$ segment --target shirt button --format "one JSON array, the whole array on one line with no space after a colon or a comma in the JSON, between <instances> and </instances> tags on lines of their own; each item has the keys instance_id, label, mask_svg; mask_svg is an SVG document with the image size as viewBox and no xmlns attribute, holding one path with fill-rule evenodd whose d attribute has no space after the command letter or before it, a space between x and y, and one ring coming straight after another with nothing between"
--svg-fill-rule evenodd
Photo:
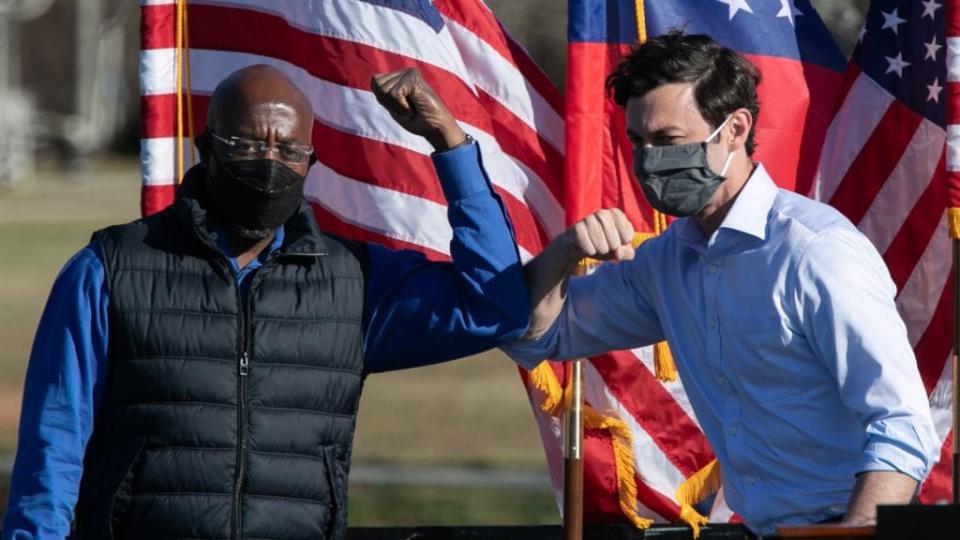
<instances>
[{"instance_id":1,"label":"shirt button","mask_svg":"<svg viewBox=\"0 0 960 540\"><path fill-rule=\"evenodd\" d=\"M749 476L745 478L747 485L753 485L756 483L756 479L754 477L750 476Z\"/></svg>"},{"instance_id":2,"label":"shirt button","mask_svg":"<svg viewBox=\"0 0 960 540\"><path fill-rule=\"evenodd\" d=\"M719 376L717 380L719 384L719 385L723 386L726 382L725 377L721 376Z\"/></svg>"},{"instance_id":3,"label":"shirt button","mask_svg":"<svg viewBox=\"0 0 960 540\"><path fill-rule=\"evenodd\" d=\"M715 273L718 269L717 265L711 264L709 266L708 264L707 271L710 273Z\"/></svg>"},{"instance_id":4,"label":"shirt button","mask_svg":"<svg viewBox=\"0 0 960 540\"><path fill-rule=\"evenodd\" d=\"M716 328L718 325L718 321L717 317L712 317L709 321L709 326L712 330L712 328Z\"/></svg>"},{"instance_id":5,"label":"shirt button","mask_svg":"<svg viewBox=\"0 0 960 540\"><path fill-rule=\"evenodd\" d=\"M736 435L736 434L738 430L736 426L732 426L728 428L728 431L730 435Z\"/></svg>"}]
</instances>

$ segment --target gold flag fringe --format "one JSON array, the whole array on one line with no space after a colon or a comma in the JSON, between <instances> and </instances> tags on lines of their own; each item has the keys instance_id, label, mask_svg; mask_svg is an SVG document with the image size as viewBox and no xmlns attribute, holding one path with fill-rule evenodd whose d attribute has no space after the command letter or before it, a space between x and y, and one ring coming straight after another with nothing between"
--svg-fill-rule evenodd
<instances>
[{"instance_id":1,"label":"gold flag fringe","mask_svg":"<svg viewBox=\"0 0 960 540\"><path fill-rule=\"evenodd\" d=\"M689 524L693 530L694 539L699 536L699 527L706 524L708 519L696 511L693 506L719 490L721 483L721 475L718 463L716 458L685 480L678 488L675 494L675 498L681 504L681 519Z\"/></svg>"},{"instance_id":2,"label":"gold flag fringe","mask_svg":"<svg viewBox=\"0 0 960 540\"><path fill-rule=\"evenodd\" d=\"M642 517L637 513L637 487L635 480L634 456L632 451L633 445L633 437L627 425L621 420L612 416L604 416L591 407L584 405L583 412L584 428L608 430L611 434L615 465L619 503L621 509L634 526L640 529L647 529L655 522L651 519Z\"/></svg>"}]
</instances>

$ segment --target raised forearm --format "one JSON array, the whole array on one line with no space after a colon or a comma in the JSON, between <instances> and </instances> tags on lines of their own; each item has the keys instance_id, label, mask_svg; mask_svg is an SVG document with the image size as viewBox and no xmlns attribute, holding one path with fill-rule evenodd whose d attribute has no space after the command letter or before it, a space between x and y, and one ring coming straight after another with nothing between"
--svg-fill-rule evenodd
<instances>
[{"instance_id":1,"label":"raised forearm","mask_svg":"<svg viewBox=\"0 0 960 540\"><path fill-rule=\"evenodd\" d=\"M561 236L525 266L526 274L532 309L528 330L523 339L532 340L538 339L552 326L562 309L566 294L566 289L569 277L577 263L576 256L569 253L569 249Z\"/></svg>"},{"instance_id":2,"label":"raised forearm","mask_svg":"<svg viewBox=\"0 0 960 540\"><path fill-rule=\"evenodd\" d=\"M910 502L918 486L918 482L911 477L902 473L890 471L867 471L858 476L843 522L852 525L867 525L876 523L877 505L886 504L905 504Z\"/></svg>"},{"instance_id":3,"label":"raised forearm","mask_svg":"<svg viewBox=\"0 0 960 540\"><path fill-rule=\"evenodd\" d=\"M582 258L589 257L606 260L628 260L634 257L632 242L634 231L632 226L620 209L601 210L589 215L553 240L541 254L526 265L525 269L532 308L531 318L525 340L536 340L550 329L562 309L565 299L567 282L571 273Z\"/></svg>"}]
</instances>

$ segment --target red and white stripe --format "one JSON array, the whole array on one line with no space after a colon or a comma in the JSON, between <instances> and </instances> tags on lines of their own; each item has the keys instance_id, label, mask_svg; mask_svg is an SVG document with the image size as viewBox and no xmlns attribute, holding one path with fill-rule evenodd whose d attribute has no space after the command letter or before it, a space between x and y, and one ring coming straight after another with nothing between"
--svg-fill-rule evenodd
<instances>
[{"instance_id":1,"label":"red and white stripe","mask_svg":"<svg viewBox=\"0 0 960 540\"><path fill-rule=\"evenodd\" d=\"M896 99L852 63L847 74L849 84L841 106L828 130L813 195L839 209L872 241L884 258L898 289L896 303L905 323L929 397L937 431L942 441L948 441L951 428L950 412L952 371L948 359L951 348L951 248L945 218L947 170L958 170L955 146L948 135L956 130L954 126L945 129L927 120ZM924 485L921 497L926 503L949 499L949 460L942 459ZM952 86L960 73L955 38L948 38L949 78Z\"/></svg>"}]
</instances>

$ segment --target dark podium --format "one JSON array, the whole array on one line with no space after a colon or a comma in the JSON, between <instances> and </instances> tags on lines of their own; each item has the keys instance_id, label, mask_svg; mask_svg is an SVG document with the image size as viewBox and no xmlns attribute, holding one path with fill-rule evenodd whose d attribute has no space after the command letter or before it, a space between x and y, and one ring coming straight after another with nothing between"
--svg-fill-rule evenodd
<instances>
[{"instance_id":1,"label":"dark podium","mask_svg":"<svg viewBox=\"0 0 960 540\"><path fill-rule=\"evenodd\" d=\"M845 527L837 525L820 525L779 528L776 536L763 538L806 540L832 538L836 539L893 540L943 540L960 538L960 505L878 506L878 527ZM350 528L346 540L557 540L563 538L562 526L490 527L423 527L401 528ZM691 528L684 525L655 525L646 530L638 530L629 525L587 525L583 531L583 540L693 540ZM741 525L725 524L713 524L701 527L700 540L748 540L755 539Z\"/></svg>"},{"instance_id":2,"label":"dark podium","mask_svg":"<svg viewBox=\"0 0 960 540\"><path fill-rule=\"evenodd\" d=\"M347 540L543 540L557 540L563 537L562 526L493 527L425 527L403 528L352 528L348 531ZM583 540L636 540L647 539L670 540L689 540L693 538L691 529L687 526L655 525L649 529L641 531L629 525L605 525L591 526L584 526ZM718 524L701 527L700 540L743 540L748 538L743 527L739 525Z\"/></svg>"}]
</instances>

